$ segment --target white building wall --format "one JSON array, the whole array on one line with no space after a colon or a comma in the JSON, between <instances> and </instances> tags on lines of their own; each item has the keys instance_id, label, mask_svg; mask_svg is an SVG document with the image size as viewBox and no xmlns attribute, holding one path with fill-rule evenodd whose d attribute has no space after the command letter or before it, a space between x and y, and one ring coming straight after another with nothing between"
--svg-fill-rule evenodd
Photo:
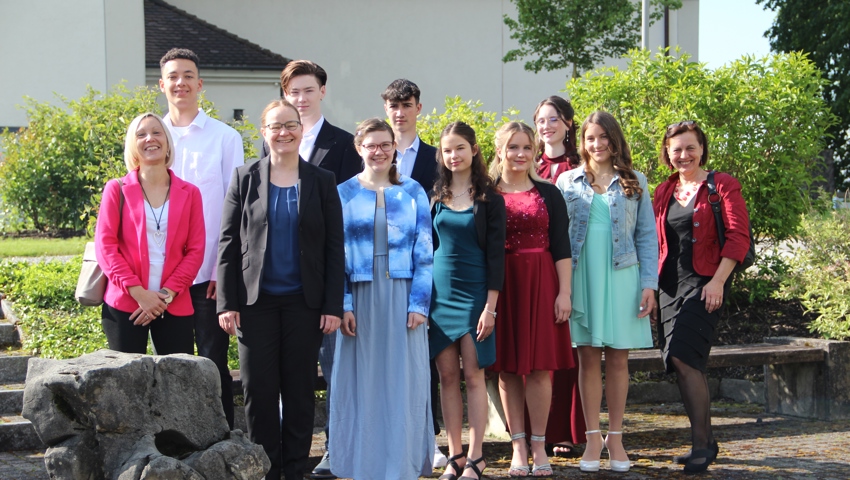
<instances>
[{"instance_id":1,"label":"white building wall","mask_svg":"<svg viewBox=\"0 0 850 480\"><path fill-rule=\"evenodd\" d=\"M15 107L24 103L23 96L29 96L41 101L55 101L57 93L72 99L82 97L88 84L101 92L125 78L131 87L144 84L144 37L143 6L141 0L0 0L0 78L0 126L21 126L26 124L26 112Z\"/></svg>"},{"instance_id":2,"label":"white building wall","mask_svg":"<svg viewBox=\"0 0 850 480\"><path fill-rule=\"evenodd\" d=\"M446 96L459 95L467 100L482 100L484 109L501 112L510 107L517 107L528 122L537 103L545 97L563 91L569 70L535 74L524 70L522 61L504 64L501 60L505 52L517 46L502 19L505 13L515 16L513 4L508 0L357 0L313 0L308 2L291 0L245 0L239 3L228 0L169 0L172 4L205 20L284 56L295 59L303 58L315 61L328 71L329 78L323 111L331 122L351 131L358 121L371 116L384 115L380 93L394 79L404 77L416 82L422 90L423 111L441 110ZM671 35L671 43L680 42L695 58L698 51L698 0L684 0L683 11L678 13L677 36ZM655 46L663 43L663 23L658 21L651 29L650 38ZM211 91L207 97L218 103Z\"/></svg>"},{"instance_id":3,"label":"white building wall","mask_svg":"<svg viewBox=\"0 0 850 480\"><path fill-rule=\"evenodd\" d=\"M329 72L328 92L322 109L330 121L350 131L363 118L383 114L380 93L394 78L407 77L422 87L424 111L441 110L446 96L459 95L467 100L481 100L486 110L501 112L516 106L527 121L541 98L563 91L569 71L531 73L523 70L523 61L503 63L500 58L516 45L502 19L504 14L515 15L511 0L313 0L308 2L291 0L204 0L167 0L174 5L209 22L286 57L312 59ZM42 101L54 99L53 91L73 99L83 95L87 84L103 92L123 79L131 86L156 83L159 71L144 69L144 25L142 0L0 0L0 111L0 126L22 126L26 121L24 112L13 107L22 103L24 94ZM208 98L216 104L223 118L232 118L233 110L240 107L254 124L263 106L278 94L278 72L205 71L201 72ZM671 13L670 41L696 57L698 50L698 0L683 0L683 9ZM663 22L657 22L650 30L651 45L663 44ZM613 65L625 66L623 61L610 61Z\"/></svg>"}]
</instances>

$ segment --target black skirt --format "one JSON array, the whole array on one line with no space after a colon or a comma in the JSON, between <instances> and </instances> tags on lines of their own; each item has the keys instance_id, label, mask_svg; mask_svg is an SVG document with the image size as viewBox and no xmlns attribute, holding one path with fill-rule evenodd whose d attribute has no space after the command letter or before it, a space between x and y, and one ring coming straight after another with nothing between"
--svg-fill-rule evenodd
<instances>
[{"instance_id":1,"label":"black skirt","mask_svg":"<svg viewBox=\"0 0 850 480\"><path fill-rule=\"evenodd\" d=\"M668 252L659 281L659 295L660 319L658 326L658 337L662 355L668 374L674 371L670 358L675 357L690 366L705 373L711 347L716 338L716 330L724 306L710 313L705 309L705 301L700 299L703 288L712 279L696 273L693 268L692 228L693 218L693 197L689 204L683 207L672 197L665 224L668 247ZM724 302L728 297L731 280L731 275L724 286Z\"/></svg>"}]
</instances>

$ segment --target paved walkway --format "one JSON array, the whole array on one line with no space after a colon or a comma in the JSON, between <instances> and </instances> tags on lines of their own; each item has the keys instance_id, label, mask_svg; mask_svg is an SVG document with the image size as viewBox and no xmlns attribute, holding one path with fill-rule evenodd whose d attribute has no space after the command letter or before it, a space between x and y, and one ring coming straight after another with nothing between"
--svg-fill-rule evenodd
<instances>
[{"instance_id":1,"label":"paved walkway","mask_svg":"<svg viewBox=\"0 0 850 480\"><path fill-rule=\"evenodd\" d=\"M720 443L720 455L717 463L711 466L707 473L697 478L715 479L849 479L850 472L850 420L829 422L808 420L765 414L760 406L716 403L712 408L715 435ZM603 469L596 475L582 475L578 469L578 458L551 458L557 479L580 477L622 479L683 478L681 467L672 462L673 456L687 452L689 435L688 423L681 404L629 405L626 422L626 445L634 465L628 474L616 474L606 470L608 463L603 461ZM0 453L0 479L43 480L48 478L43 465L43 451ZM490 462L484 477L506 480L511 448L507 442L486 441L485 454ZM310 463L317 464L321 455L322 435L316 435ZM441 435L437 440L445 446L445 436Z\"/></svg>"}]
</instances>

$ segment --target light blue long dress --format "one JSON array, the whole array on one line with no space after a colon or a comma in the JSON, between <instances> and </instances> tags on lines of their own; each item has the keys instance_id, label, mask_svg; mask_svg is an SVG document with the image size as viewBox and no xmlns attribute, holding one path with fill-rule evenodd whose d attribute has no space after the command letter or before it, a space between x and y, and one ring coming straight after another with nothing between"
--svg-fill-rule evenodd
<instances>
[{"instance_id":1,"label":"light blue long dress","mask_svg":"<svg viewBox=\"0 0 850 480\"><path fill-rule=\"evenodd\" d=\"M430 378L429 351L426 324L412 330L407 327L408 301L411 289L411 279L388 279L387 226L384 208L377 208L375 220L375 243L373 281L351 283L356 324L356 337L338 335L332 377L334 392L331 400L329 449L332 473L338 477L360 480L388 480L411 479L431 475L434 435L430 401Z\"/></svg>"},{"instance_id":2,"label":"light blue long dress","mask_svg":"<svg viewBox=\"0 0 850 480\"><path fill-rule=\"evenodd\" d=\"M648 317L638 318L641 295L639 265L634 265L617 271L612 267L613 246L610 213L607 196L594 193L589 215L586 238L573 277L573 310L570 321L572 341L577 346L609 347L617 349L649 348L653 346L650 325Z\"/></svg>"}]
</instances>

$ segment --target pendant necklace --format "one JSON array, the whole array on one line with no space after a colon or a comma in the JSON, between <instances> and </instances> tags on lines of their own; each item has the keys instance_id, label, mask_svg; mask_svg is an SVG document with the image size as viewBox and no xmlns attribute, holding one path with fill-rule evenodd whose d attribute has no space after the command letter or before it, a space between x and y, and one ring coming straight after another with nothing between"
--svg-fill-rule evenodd
<instances>
[{"instance_id":1,"label":"pendant necklace","mask_svg":"<svg viewBox=\"0 0 850 480\"><path fill-rule=\"evenodd\" d=\"M147 196L143 186L140 181L139 183L142 189L144 197L148 204L156 225L156 230L153 235L154 240L158 247L162 246L165 239L165 232L161 231L161 222L164 211L165 204L168 200L170 192L170 180L169 183L164 202L160 208L158 218L150 201Z\"/></svg>"}]
</instances>

